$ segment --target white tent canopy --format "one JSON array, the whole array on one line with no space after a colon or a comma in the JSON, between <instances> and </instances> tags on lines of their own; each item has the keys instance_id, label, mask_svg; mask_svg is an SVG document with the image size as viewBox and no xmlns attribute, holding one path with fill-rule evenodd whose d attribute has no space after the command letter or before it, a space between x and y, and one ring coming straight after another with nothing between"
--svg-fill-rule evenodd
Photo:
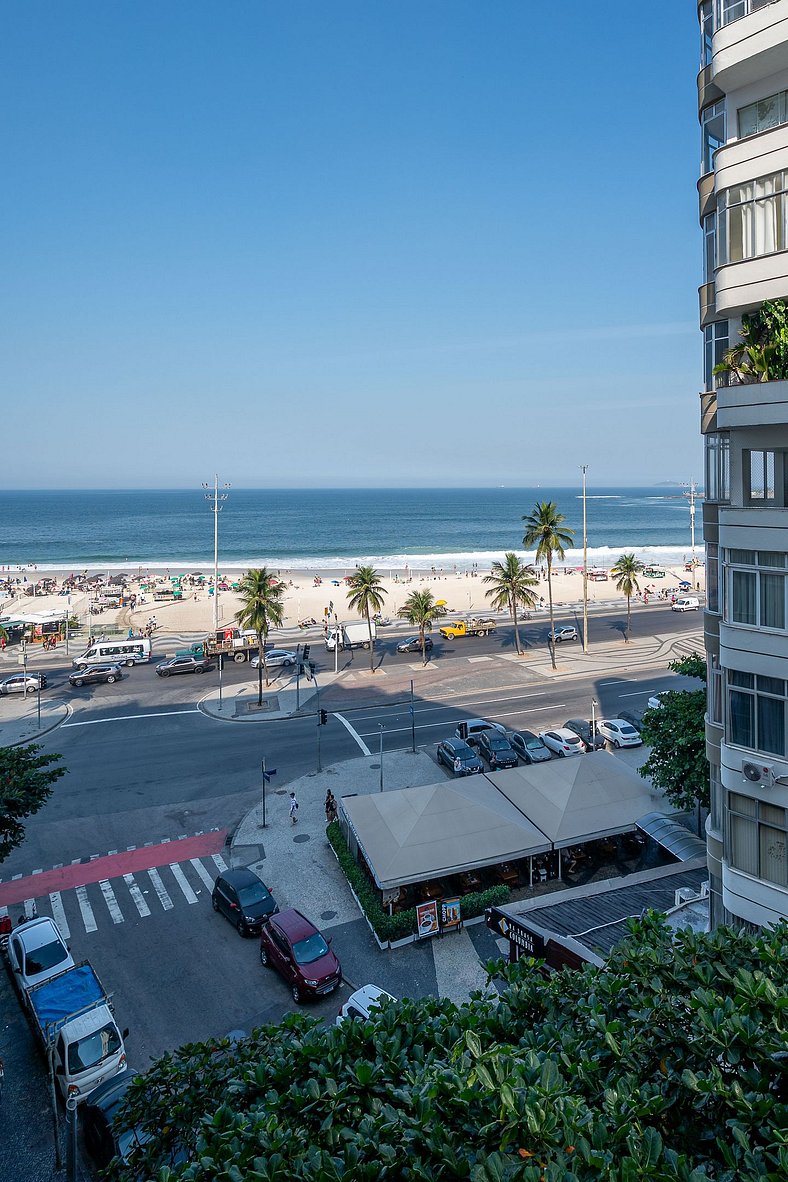
<instances>
[{"instance_id":1,"label":"white tent canopy","mask_svg":"<svg viewBox=\"0 0 788 1182\"><path fill-rule=\"evenodd\" d=\"M378 886L383 890L546 852L550 849L550 841L481 775L466 780L404 789L385 793L342 797L341 806L353 837L361 850Z\"/></svg>"}]
</instances>

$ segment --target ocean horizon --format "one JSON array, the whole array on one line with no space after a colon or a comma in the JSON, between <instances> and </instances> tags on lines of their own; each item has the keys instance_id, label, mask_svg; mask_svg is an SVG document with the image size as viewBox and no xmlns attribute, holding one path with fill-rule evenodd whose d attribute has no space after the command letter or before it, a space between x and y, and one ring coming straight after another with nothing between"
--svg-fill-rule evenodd
<instances>
[{"instance_id":1,"label":"ocean horizon","mask_svg":"<svg viewBox=\"0 0 788 1182\"><path fill-rule=\"evenodd\" d=\"M364 562L392 570L487 567L509 549L531 558L522 548L523 518L541 500L554 500L576 535L562 565L582 565L582 489L570 486L520 488L436 489L229 489L219 516L219 567L244 568L265 564L281 570L343 570ZM213 564L213 512L201 490L46 490L5 492L0 564L7 568L35 566L50 570L93 569L122 570L209 569ZM691 549L689 502L680 486L659 485L640 487L596 487L587 491L588 565L611 566L620 553L632 551L644 560L672 566L683 561ZM696 500L696 554L702 547L700 497Z\"/></svg>"}]
</instances>

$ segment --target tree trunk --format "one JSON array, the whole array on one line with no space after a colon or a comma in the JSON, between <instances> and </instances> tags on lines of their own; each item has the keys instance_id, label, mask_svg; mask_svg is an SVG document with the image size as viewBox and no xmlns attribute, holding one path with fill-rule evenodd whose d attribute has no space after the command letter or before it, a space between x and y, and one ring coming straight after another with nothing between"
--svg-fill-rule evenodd
<instances>
[{"instance_id":1,"label":"tree trunk","mask_svg":"<svg viewBox=\"0 0 788 1182\"><path fill-rule=\"evenodd\" d=\"M627 620L626 641L628 644L630 640L631 622L631 593L627 597Z\"/></svg>"},{"instance_id":2,"label":"tree trunk","mask_svg":"<svg viewBox=\"0 0 788 1182\"><path fill-rule=\"evenodd\" d=\"M518 657L523 655L518 626L517 609L516 601L513 597L510 603L511 612L513 620L516 650Z\"/></svg>"},{"instance_id":3,"label":"tree trunk","mask_svg":"<svg viewBox=\"0 0 788 1182\"><path fill-rule=\"evenodd\" d=\"M367 603L365 610L366 618L368 626L368 631L370 646L370 670L374 673L374 643L372 635L371 620L369 610L369 606Z\"/></svg>"},{"instance_id":4,"label":"tree trunk","mask_svg":"<svg viewBox=\"0 0 788 1182\"><path fill-rule=\"evenodd\" d=\"M553 600L552 593L552 567L551 556L548 554L547 563L548 585L550 628L550 633L549 646L553 671L556 670L555 647L556 644L554 634L555 630L554 625Z\"/></svg>"},{"instance_id":5,"label":"tree trunk","mask_svg":"<svg viewBox=\"0 0 788 1182\"><path fill-rule=\"evenodd\" d=\"M426 645L425 624L423 621L420 626L420 640L422 653L423 665L424 667L427 663L426 650L425 643Z\"/></svg>"},{"instance_id":6,"label":"tree trunk","mask_svg":"<svg viewBox=\"0 0 788 1182\"><path fill-rule=\"evenodd\" d=\"M261 634L258 633L258 702L258 706L262 706L262 683L264 667L264 642Z\"/></svg>"}]
</instances>

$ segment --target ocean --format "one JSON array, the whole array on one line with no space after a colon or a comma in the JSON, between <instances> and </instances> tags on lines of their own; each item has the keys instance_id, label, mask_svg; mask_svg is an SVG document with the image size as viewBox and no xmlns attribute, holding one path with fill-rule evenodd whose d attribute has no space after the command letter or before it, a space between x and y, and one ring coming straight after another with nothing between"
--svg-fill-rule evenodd
<instances>
[{"instance_id":1,"label":"ocean","mask_svg":"<svg viewBox=\"0 0 788 1182\"><path fill-rule=\"evenodd\" d=\"M582 494L579 488L276 490L229 489L218 520L220 567L245 568L264 564L283 570L351 569L358 563L372 563L382 570L485 567L509 549L522 553L523 517L541 500L554 500L575 533L575 545L566 553L566 565L582 565ZM42 569L209 569L213 563L214 522L211 507L200 490L58 491L4 491L0 566L36 565ZM647 563L679 564L691 549L689 500L680 487L593 488L587 494L587 529L589 566L610 566L622 552L634 552ZM696 507L696 549L702 548L700 500Z\"/></svg>"}]
</instances>

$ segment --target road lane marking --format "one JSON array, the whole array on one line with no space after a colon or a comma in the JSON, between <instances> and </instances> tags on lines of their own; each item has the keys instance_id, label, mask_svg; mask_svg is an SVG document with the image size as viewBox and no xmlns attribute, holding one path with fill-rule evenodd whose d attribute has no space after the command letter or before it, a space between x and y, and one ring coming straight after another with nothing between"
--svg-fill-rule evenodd
<instances>
[{"instance_id":1,"label":"road lane marking","mask_svg":"<svg viewBox=\"0 0 788 1182\"><path fill-rule=\"evenodd\" d=\"M129 873L123 875L123 879L127 887L140 916L145 917L151 914L150 910L140 888L134 878L133 874Z\"/></svg>"},{"instance_id":2,"label":"road lane marking","mask_svg":"<svg viewBox=\"0 0 788 1182\"><path fill-rule=\"evenodd\" d=\"M212 891L214 884L214 879L212 879L200 860L196 858L191 858L190 862L194 869L208 889Z\"/></svg>"},{"instance_id":3,"label":"road lane marking","mask_svg":"<svg viewBox=\"0 0 788 1182\"><path fill-rule=\"evenodd\" d=\"M170 863L169 867L184 896L189 904L197 903L198 900L196 895L180 867L177 863Z\"/></svg>"},{"instance_id":4,"label":"road lane marking","mask_svg":"<svg viewBox=\"0 0 788 1182\"><path fill-rule=\"evenodd\" d=\"M227 866L220 854L213 854L211 856L220 873L222 873L227 870Z\"/></svg>"},{"instance_id":5,"label":"road lane marking","mask_svg":"<svg viewBox=\"0 0 788 1182\"><path fill-rule=\"evenodd\" d=\"M64 939L68 940L71 934L63 906L60 892L53 892L49 894L50 909L51 908L53 917Z\"/></svg>"},{"instance_id":6,"label":"road lane marking","mask_svg":"<svg viewBox=\"0 0 788 1182\"><path fill-rule=\"evenodd\" d=\"M370 756L371 752L360 735L346 718L341 713L335 713L334 717L341 722L351 736L356 742L365 756Z\"/></svg>"},{"instance_id":7,"label":"road lane marking","mask_svg":"<svg viewBox=\"0 0 788 1182\"><path fill-rule=\"evenodd\" d=\"M565 703L560 703L549 706L543 706L501 714L497 713L497 717L510 717L524 714L551 710L566 709L567 707ZM391 728L387 726L385 729L385 735L400 733L411 733L412 729L411 726L399 728ZM445 727L446 724L439 722L434 723L420 724L415 725L415 730L426 729L434 729L438 727ZM367 732L365 737L377 737L375 732ZM372 754L368 750L367 754Z\"/></svg>"},{"instance_id":8,"label":"road lane marking","mask_svg":"<svg viewBox=\"0 0 788 1182\"><path fill-rule=\"evenodd\" d=\"M636 696L642 696L647 695L651 696L652 691L649 689L639 691L622 694L617 695L621 698L626 698Z\"/></svg>"},{"instance_id":9,"label":"road lane marking","mask_svg":"<svg viewBox=\"0 0 788 1182\"><path fill-rule=\"evenodd\" d=\"M114 924L119 924L124 922L124 917L120 908L113 890L108 880L100 880L99 886Z\"/></svg>"},{"instance_id":10,"label":"road lane marking","mask_svg":"<svg viewBox=\"0 0 788 1182\"><path fill-rule=\"evenodd\" d=\"M85 886L77 886L76 891L77 899L86 933L97 931L97 926L92 908L87 895L87 891Z\"/></svg>"},{"instance_id":11,"label":"road lane marking","mask_svg":"<svg viewBox=\"0 0 788 1182\"><path fill-rule=\"evenodd\" d=\"M150 868L147 872L158 898L162 906L165 911L173 908L173 904L171 899L157 870Z\"/></svg>"},{"instance_id":12,"label":"road lane marking","mask_svg":"<svg viewBox=\"0 0 788 1182\"><path fill-rule=\"evenodd\" d=\"M432 710L446 710L454 713L463 708L461 703L451 702L447 704L433 702L428 699L418 699L420 705L416 707L416 714L425 713ZM547 691L537 691L537 692L525 695L517 694L500 698L488 699L484 704L518 701L524 701L547 696ZM363 714L353 719L357 724L368 720L380 718L383 714L381 709L373 714ZM402 712L408 709L408 701L403 701L397 706L387 706L382 709ZM477 700L474 695L470 699L471 705ZM347 713L354 713L354 709L348 708ZM356 710L367 709L359 706Z\"/></svg>"},{"instance_id":13,"label":"road lane marking","mask_svg":"<svg viewBox=\"0 0 788 1182\"><path fill-rule=\"evenodd\" d=\"M200 714L203 712L195 708L193 709L163 712L154 712L125 716L115 716L108 718L95 719L61 724L61 729L68 727L78 727L92 725L96 725L120 721L133 720L174 716L190 714Z\"/></svg>"},{"instance_id":14,"label":"road lane marking","mask_svg":"<svg viewBox=\"0 0 788 1182\"><path fill-rule=\"evenodd\" d=\"M465 658L470 662L468 663L473 663L491 661L494 659L492 656L482 655Z\"/></svg>"}]
</instances>

